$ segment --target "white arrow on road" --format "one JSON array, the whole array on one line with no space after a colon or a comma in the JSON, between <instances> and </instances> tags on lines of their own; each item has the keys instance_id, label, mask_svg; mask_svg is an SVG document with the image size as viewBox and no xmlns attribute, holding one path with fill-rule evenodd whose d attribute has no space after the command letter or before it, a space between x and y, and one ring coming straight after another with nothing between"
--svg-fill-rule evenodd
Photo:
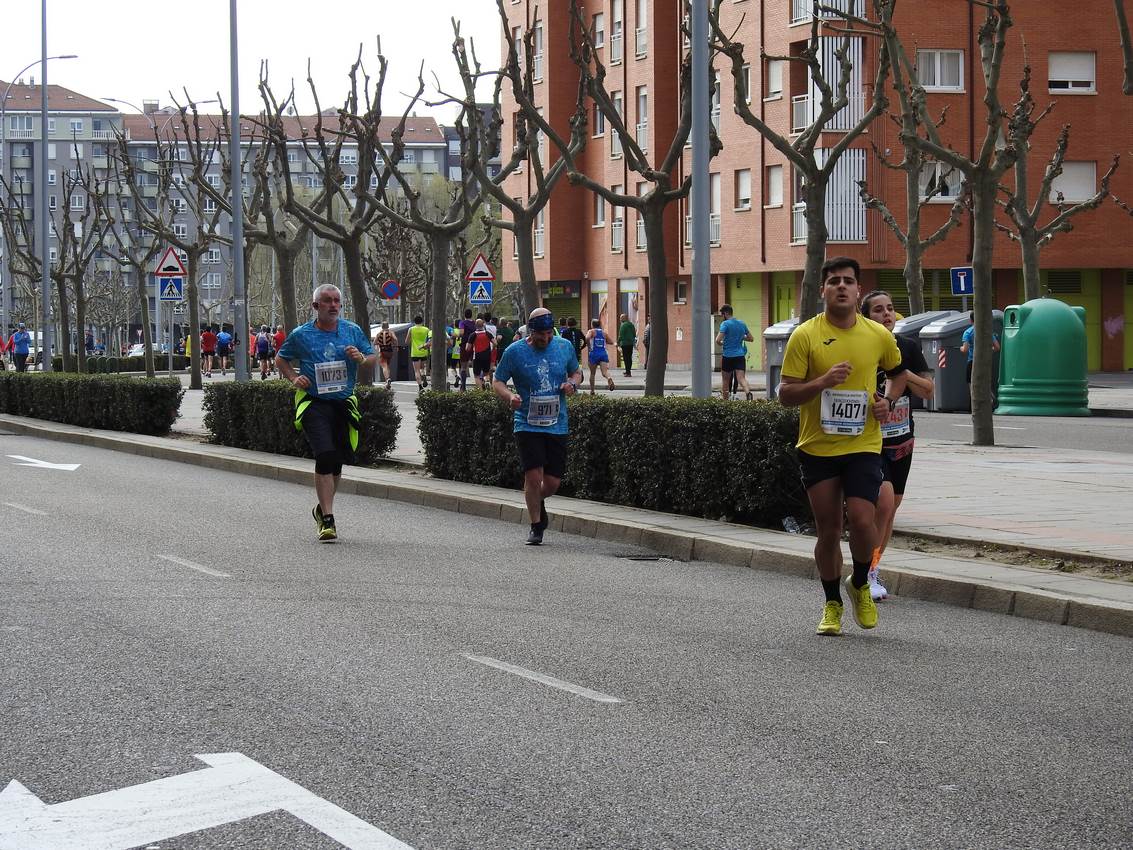
<instances>
[{"instance_id":1,"label":"white arrow on road","mask_svg":"<svg viewBox=\"0 0 1133 850\"><path fill-rule=\"evenodd\" d=\"M79 468L82 464L53 463L19 455L8 455L7 457L23 462L15 465L38 468L73 471Z\"/></svg>"},{"instance_id":2,"label":"white arrow on road","mask_svg":"<svg viewBox=\"0 0 1133 850\"><path fill-rule=\"evenodd\" d=\"M0 794L0 850L125 850L276 811L285 810L351 850L413 850L395 838L238 752L195 755L210 768L52 805L46 804L15 779Z\"/></svg>"}]
</instances>

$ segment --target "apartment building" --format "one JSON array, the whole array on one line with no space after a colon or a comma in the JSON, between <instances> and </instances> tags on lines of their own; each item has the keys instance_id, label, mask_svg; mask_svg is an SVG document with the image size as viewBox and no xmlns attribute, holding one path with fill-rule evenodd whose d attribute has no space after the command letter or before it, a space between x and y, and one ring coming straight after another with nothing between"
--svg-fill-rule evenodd
<instances>
[{"instance_id":1,"label":"apartment building","mask_svg":"<svg viewBox=\"0 0 1133 850\"><path fill-rule=\"evenodd\" d=\"M730 64L717 57L711 117L725 148L709 165L712 308L728 301L755 331L794 314L805 257L805 231L799 177L783 155L737 116ZM1035 99L1055 106L1032 140L1031 186L1037 186L1063 124L1071 125L1070 147L1052 192L1072 203L1092 196L1115 154L1128 154L1128 135L1115 131L1133 121L1133 98L1121 94L1121 61L1111 6L1106 0L1084 0L1069 30L1062 7L1037 3L1017 4L1000 94L1008 109L1018 96L1026 48ZM612 207L588 191L563 182L555 190L536 232L536 268L547 307L585 321L598 316L611 329L618 314L627 313L641 328L648 319L644 230L633 211ZM613 101L653 163L662 158L675 130L679 102L678 73L689 44L680 27L684 5L676 0L596 0L585 7ZM1042 251L1043 285L1051 296L1086 308L1090 369L1133 369L1133 331L1125 328L1133 313L1133 220L1110 201L1074 220L1074 232L1058 234ZM908 310L903 247L878 214L866 209L857 192L860 179L904 221L905 174L885 167L878 152L895 163L902 159L897 125L883 117L850 146L834 171L825 210L830 239L827 253L854 256L862 265L865 286L889 290L902 313ZM789 139L813 122L817 93L804 65L777 57L797 56L811 37L812 0L722 0L722 24L745 48L746 98L753 112ZM917 66L933 114L946 116L941 132L949 146L971 155L982 140L984 91L976 35L983 16L949 0L900 4L896 25ZM570 21L568 0L512 0L507 9L513 33L533 26L536 100L553 125L565 131L575 105L578 76L567 51ZM686 205L671 205L665 229L669 268L670 364L683 365L690 360L690 254ZM960 299L951 295L948 268L971 263L971 221L967 219L925 257L925 309L959 309ZM591 106L589 143L578 164L586 173L618 191L640 192L639 177L627 169L618 141ZM855 35L849 49L855 64L848 107L825 128L818 149L828 151L868 108L877 59L875 39ZM922 230L930 233L945 220L962 181L936 163L921 176L927 203ZM1000 307L1023 300L1019 246L1000 233L995 248L994 301ZM1111 180L1111 193L1125 200L1133 198L1133 172L1123 166ZM840 38L824 23L820 54L824 69L837 67L833 51ZM512 177L508 189L515 197L533 189L531 174ZM503 278L517 279L517 265L505 245ZM761 369L765 352L758 344L749 350L749 367ZM677 177L691 167L691 150L686 148ZM504 115L514 115L514 103L504 103Z\"/></svg>"}]
</instances>

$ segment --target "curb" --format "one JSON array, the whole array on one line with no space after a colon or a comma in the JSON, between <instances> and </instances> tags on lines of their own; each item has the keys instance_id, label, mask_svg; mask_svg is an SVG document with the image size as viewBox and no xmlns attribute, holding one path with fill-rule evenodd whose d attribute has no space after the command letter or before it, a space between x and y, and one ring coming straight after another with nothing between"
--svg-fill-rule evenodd
<instances>
[{"instance_id":1,"label":"curb","mask_svg":"<svg viewBox=\"0 0 1133 850\"><path fill-rule=\"evenodd\" d=\"M819 577L810 550L811 538L699 519L557 497L549 529L618 544L639 546L682 561L710 561L815 580ZM1005 580L954 577L918 567L926 559L921 557L908 566L880 568L883 580L892 595L1133 637L1133 603L1028 587ZM303 485L310 484L311 460L198 443L183 443L165 438L90 429L0 414L0 427L16 434L78 444ZM441 480L401 472L357 467L342 476L339 492L402 502L518 524L528 523L521 492L444 480L444 490L436 487ZM999 568L1025 577L1042 571L981 562L980 568ZM614 510L634 518L610 516Z\"/></svg>"}]
</instances>

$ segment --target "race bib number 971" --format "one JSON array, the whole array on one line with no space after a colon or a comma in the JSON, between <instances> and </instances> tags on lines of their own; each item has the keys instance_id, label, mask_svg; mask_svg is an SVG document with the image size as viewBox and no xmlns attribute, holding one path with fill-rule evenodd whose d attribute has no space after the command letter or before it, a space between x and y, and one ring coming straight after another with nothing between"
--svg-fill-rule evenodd
<instances>
[{"instance_id":1,"label":"race bib number 971","mask_svg":"<svg viewBox=\"0 0 1133 850\"><path fill-rule=\"evenodd\" d=\"M527 420L527 424L538 427L549 427L558 423L560 411L560 398L558 394L551 396L534 396L530 397Z\"/></svg>"},{"instance_id":2,"label":"race bib number 971","mask_svg":"<svg viewBox=\"0 0 1133 850\"><path fill-rule=\"evenodd\" d=\"M855 436L864 433L867 412L868 394L864 391L839 390L825 389L821 396L821 426L824 433L834 435Z\"/></svg>"}]
</instances>

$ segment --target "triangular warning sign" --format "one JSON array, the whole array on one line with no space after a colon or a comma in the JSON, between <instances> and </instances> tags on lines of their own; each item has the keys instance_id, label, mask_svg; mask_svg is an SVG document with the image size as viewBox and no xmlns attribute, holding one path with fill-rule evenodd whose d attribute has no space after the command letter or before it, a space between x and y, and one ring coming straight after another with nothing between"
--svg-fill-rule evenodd
<instances>
[{"instance_id":1,"label":"triangular warning sign","mask_svg":"<svg viewBox=\"0 0 1133 850\"><path fill-rule=\"evenodd\" d=\"M485 279L494 280L495 276L483 254L479 253L476 260L472 265L467 274L466 279L470 281L480 279Z\"/></svg>"},{"instance_id":2,"label":"triangular warning sign","mask_svg":"<svg viewBox=\"0 0 1133 850\"><path fill-rule=\"evenodd\" d=\"M182 298L181 288L171 278L162 290L161 298L167 300L178 300Z\"/></svg>"},{"instance_id":3,"label":"triangular warning sign","mask_svg":"<svg viewBox=\"0 0 1133 850\"><path fill-rule=\"evenodd\" d=\"M156 268L155 275L160 276L185 276L187 272L178 252L173 247L169 247L163 255Z\"/></svg>"},{"instance_id":4,"label":"triangular warning sign","mask_svg":"<svg viewBox=\"0 0 1133 850\"><path fill-rule=\"evenodd\" d=\"M470 301L475 302L486 301L490 302L493 298L484 283L479 283L472 292L470 297Z\"/></svg>"}]
</instances>

